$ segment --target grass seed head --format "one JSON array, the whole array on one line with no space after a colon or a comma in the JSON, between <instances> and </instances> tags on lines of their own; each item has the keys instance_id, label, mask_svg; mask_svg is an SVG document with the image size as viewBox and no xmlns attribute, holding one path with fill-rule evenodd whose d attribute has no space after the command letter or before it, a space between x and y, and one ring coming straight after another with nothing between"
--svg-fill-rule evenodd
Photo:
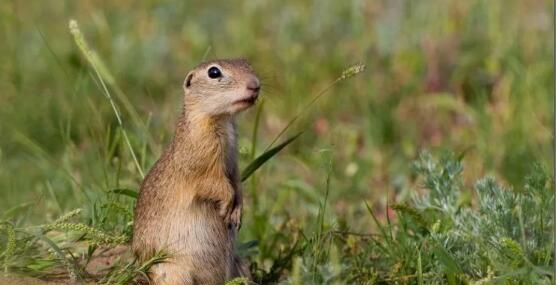
<instances>
[{"instance_id":1,"label":"grass seed head","mask_svg":"<svg viewBox=\"0 0 556 285\"><path fill-rule=\"evenodd\" d=\"M339 80L344 80L352 77L362 72L366 69L366 65L362 64L356 64L352 66L351 66L343 71L341 76L340 76Z\"/></svg>"}]
</instances>

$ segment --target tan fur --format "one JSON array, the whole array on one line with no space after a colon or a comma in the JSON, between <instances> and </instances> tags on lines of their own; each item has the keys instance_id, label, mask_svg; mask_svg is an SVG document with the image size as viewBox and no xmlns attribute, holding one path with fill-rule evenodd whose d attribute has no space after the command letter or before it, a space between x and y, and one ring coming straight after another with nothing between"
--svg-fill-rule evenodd
<instances>
[{"instance_id":1,"label":"tan fur","mask_svg":"<svg viewBox=\"0 0 556 285\"><path fill-rule=\"evenodd\" d=\"M133 250L141 261L147 260L157 252L164 251L170 255L166 262L153 266L149 274L154 284L188 285L193 284L222 284L227 280L244 274L238 257L234 256L234 241L240 225L242 205L241 187L237 163L237 151L234 115L250 106L253 102L236 102L243 98L257 98L259 82L248 64L242 60L221 60L201 64L189 73L184 84L184 112L178 122L174 139L143 181L135 211ZM207 76L207 69L215 65L223 72L223 78L213 79ZM257 86L256 90L247 87Z\"/></svg>"}]
</instances>

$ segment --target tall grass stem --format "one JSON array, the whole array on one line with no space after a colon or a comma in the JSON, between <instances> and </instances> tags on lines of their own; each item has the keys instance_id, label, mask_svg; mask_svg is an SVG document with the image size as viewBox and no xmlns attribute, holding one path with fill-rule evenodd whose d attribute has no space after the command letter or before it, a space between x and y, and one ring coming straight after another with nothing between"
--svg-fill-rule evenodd
<instances>
[{"instance_id":1,"label":"tall grass stem","mask_svg":"<svg viewBox=\"0 0 556 285\"><path fill-rule=\"evenodd\" d=\"M265 151L271 148L282 135L290 128L293 123L297 121L302 114L308 109L319 99L325 94L334 86L341 81L345 80L354 76L364 71L366 67L364 64L357 64L352 66L351 66L343 71L342 74L331 83L324 88L315 96L299 111L296 114L286 125L271 142L266 148Z\"/></svg>"},{"instance_id":2,"label":"tall grass stem","mask_svg":"<svg viewBox=\"0 0 556 285\"><path fill-rule=\"evenodd\" d=\"M70 31L74 38L75 42L87 60L91 65L94 71L99 80L105 95L109 102L112 108L117 120L119 127L121 128L123 137L133 159L135 165L138 171L142 178L144 178L144 173L134 151L124 127L122 117L119 110L108 89L105 83L102 75L106 76L106 73L102 73L99 70L99 66L104 66L99 64L99 60L93 51L90 49L75 20L70 20L69 25Z\"/></svg>"}]
</instances>

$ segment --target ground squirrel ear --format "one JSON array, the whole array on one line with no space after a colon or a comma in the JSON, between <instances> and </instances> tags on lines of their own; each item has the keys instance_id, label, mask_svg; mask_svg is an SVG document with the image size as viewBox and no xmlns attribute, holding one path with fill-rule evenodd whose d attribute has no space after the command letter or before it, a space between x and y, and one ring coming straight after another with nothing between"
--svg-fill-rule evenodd
<instances>
[{"instance_id":1,"label":"ground squirrel ear","mask_svg":"<svg viewBox=\"0 0 556 285\"><path fill-rule=\"evenodd\" d=\"M191 81L193 76L193 74L191 73L187 75L184 83L184 87L187 88L191 85Z\"/></svg>"}]
</instances>

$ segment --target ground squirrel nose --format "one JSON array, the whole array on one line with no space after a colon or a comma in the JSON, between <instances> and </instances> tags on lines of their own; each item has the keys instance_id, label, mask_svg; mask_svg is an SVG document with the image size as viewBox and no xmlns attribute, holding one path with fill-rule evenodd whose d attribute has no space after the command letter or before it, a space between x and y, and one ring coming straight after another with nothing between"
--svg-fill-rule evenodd
<instances>
[{"instance_id":1,"label":"ground squirrel nose","mask_svg":"<svg viewBox=\"0 0 556 285\"><path fill-rule=\"evenodd\" d=\"M258 80L256 79L251 79L247 84L247 89L251 91L258 92L260 89L260 84Z\"/></svg>"}]
</instances>

